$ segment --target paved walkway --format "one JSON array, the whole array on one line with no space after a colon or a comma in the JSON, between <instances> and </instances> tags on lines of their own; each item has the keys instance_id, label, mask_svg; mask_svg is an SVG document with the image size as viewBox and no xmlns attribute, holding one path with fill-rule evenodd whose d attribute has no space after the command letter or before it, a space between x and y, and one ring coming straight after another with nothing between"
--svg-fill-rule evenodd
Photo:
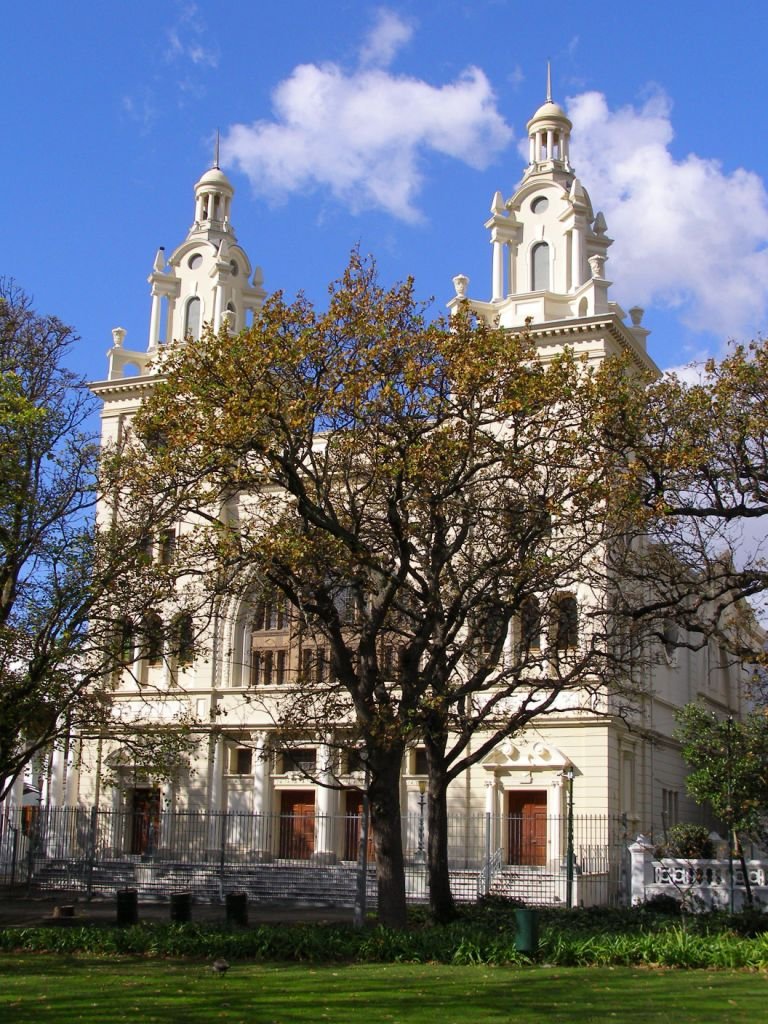
<instances>
[{"instance_id":1,"label":"paved walkway","mask_svg":"<svg viewBox=\"0 0 768 1024\"><path fill-rule=\"evenodd\" d=\"M63 926L94 924L108 925L116 923L116 901L112 899L94 899L88 902L65 893L48 893L39 897L20 897L0 890L0 928L19 926L50 925ZM273 904L261 905L251 902L248 906L249 924L268 923L325 922L352 922L353 912L348 908L321 908ZM222 904L192 903L192 921L223 925L225 921L225 909ZM166 903L139 903L139 921L169 922L170 918L170 905ZM71 906L75 909L73 917L61 917L55 914L56 907Z\"/></svg>"}]
</instances>

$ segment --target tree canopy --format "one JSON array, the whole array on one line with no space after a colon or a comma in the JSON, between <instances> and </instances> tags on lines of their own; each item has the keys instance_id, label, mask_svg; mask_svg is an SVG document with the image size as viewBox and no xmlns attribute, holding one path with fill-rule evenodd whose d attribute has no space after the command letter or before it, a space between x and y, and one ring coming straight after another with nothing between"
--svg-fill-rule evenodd
<instances>
[{"instance_id":1,"label":"tree canopy","mask_svg":"<svg viewBox=\"0 0 768 1024\"><path fill-rule=\"evenodd\" d=\"M319 314L303 297L290 304L273 294L252 327L234 337L225 330L170 349L159 362L160 380L133 423L139 445L114 462L116 488L128 503L131 494L150 495L193 525L178 573L196 573L213 598L258 590L286 597L314 644L328 654L329 671L321 686L300 672L295 689L278 694L278 722L292 734L343 721L349 744L361 744L368 757L381 906L393 924L403 919L404 893L399 794L401 763L407 743L424 740L429 764L430 865L433 899L448 906L445 816L447 783L534 717L575 707L592 714L620 710L608 697L626 688L627 664L607 639L612 623L605 571L604 547L624 534L624 520L612 497L619 456L603 442L604 426L622 395L622 366L592 366L567 351L542 362L526 333L501 330L476 320L466 308L448 322L427 319L409 281L387 290L379 285L373 265L355 254L343 278L331 288L328 310Z\"/></svg>"},{"instance_id":2,"label":"tree canopy","mask_svg":"<svg viewBox=\"0 0 768 1024\"><path fill-rule=\"evenodd\" d=\"M121 619L158 594L142 571L142 589L135 586L142 537L146 532L146 519L140 532L133 523L95 530L98 447L89 427L95 404L84 381L66 368L66 356L77 338L73 330L55 317L37 315L28 296L9 279L0 279L0 799L30 760L77 730L83 734L109 729L120 733L119 723L113 721L104 679L119 661L116 637ZM115 603L122 590L123 600L118 614ZM136 722L126 736L129 742L137 727Z\"/></svg>"}]
</instances>

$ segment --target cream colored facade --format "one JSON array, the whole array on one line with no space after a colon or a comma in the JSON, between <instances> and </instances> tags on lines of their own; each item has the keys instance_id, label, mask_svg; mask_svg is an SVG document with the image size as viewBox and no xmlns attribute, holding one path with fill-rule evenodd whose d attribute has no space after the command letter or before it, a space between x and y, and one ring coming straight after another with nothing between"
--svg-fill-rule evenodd
<instances>
[{"instance_id":1,"label":"cream colored facade","mask_svg":"<svg viewBox=\"0 0 768 1024\"><path fill-rule=\"evenodd\" d=\"M234 595L207 638L208 654L187 665L150 664L133 668L155 692L150 715L166 721L181 711L218 728L202 732L198 754L170 785L136 774L106 742L99 763L111 765L123 784L108 787L100 778L93 749L82 764L54 765L48 801L135 809L138 794L151 793L165 809L279 813L310 803L319 816L355 811L362 777L356 765L334 751L334 726L298 757L314 765L315 783L270 746L269 692L279 692L304 654L289 625L254 609L253 597ZM504 815L524 806L538 806L554 819L566 809L565 771L573 769L575 813L626 816L627 832L652 834L676 820L700 820L702 812L685 797L684 768L672 735L674 709L701 698L723 713L741 713L740 678L713 646L695 653L683 648L657 651L638 680L639 710L630 728L616 719L566 710L506 741L452 785L449 798L451 813ZM626 351L639 366L652 370L640 308L630 309L630 322L610 296L604 268L610 243L605 222L571 167L569 152L571 125L563 110L549 98L529 122L530 162L515 193L507 198L496 192L487 223L491 248L491 299L474 299L466 276L456 276L450 308L467 297L479 314L514 329L528 322L542 359L570 346L594 361ZM265 295L260 275L236 240L230 218L234 188L216 166L195 185L194 220L185 240L168 258L159 249L150 275L151 307L148 344L141 352L125 346L125 331L116 327L108 357L108 377L92 387L103 403L102 436L105 444L119 439L132 414L153 386L152 359L164 341L198 335L203 321L240 330L258 310ZM418 812L423 763L419 749L412 749L402 768L402 805L407 812ZM312 856L327 861L345 858L342 841L317 826ZM556 863L563 854L559 823L549 824L547 860ZM136 701L136 685L127 675L115 701L125 707ZM334 778L351 787L348 791L321 785ZM259 703L243 699L256 689L263 696Z\"/></svg>"}]
</instances>

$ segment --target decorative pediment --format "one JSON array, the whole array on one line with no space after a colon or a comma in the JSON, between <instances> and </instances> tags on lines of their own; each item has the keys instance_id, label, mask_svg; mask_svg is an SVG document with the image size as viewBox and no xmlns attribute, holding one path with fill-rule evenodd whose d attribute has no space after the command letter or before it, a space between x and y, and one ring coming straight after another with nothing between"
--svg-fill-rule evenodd
<instances>
[{"instance_id":1,"label":"decorative pediment","mask_svg":"<svg viewBox=\"0 0 768 1024\"><path fill-rule=\"evenodd\" d=\"M553 745L543 740L526 740L522 737L504 741L483 759L482 766L489 771L505 771L522 770L528 772L535 770L551 769L562 771L571 764L569 758Z\"/></svg>"}]
</instances>

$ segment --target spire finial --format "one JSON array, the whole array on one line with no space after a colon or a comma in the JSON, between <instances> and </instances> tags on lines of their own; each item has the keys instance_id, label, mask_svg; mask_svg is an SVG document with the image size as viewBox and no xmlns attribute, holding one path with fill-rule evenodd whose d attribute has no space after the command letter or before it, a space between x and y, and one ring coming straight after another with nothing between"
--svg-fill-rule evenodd
<instances>
[{"instance_id":1,"label":"spire finial","mask_svg":"<svg viewBox=\"0 0 768 1024\"><path fill-rule=\"evenodd\" d=\"M546 102L552 102L551 74L551 63L548 59L547 64L547 87Z\"/></svg>"},{"instance_id":2,"label":"spire finial","mask_svg":"<svg viewBox=\"0 0 768 1024\"><path fill-rule=\"evenodd\" d=\"M217 127L216 134L216 139L214 157L213 168L219 169L220 153L220 132Z\"/></svg>"}]
</instances>

